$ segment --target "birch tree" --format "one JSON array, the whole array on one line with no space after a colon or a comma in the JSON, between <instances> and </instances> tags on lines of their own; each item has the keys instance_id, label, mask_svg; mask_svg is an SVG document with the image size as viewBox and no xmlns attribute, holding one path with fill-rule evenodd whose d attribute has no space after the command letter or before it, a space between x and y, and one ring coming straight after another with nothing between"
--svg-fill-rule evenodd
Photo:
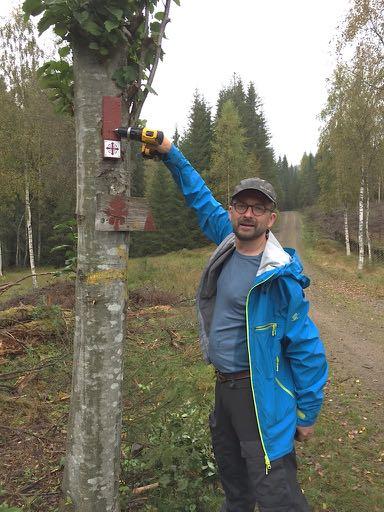
<instances>
[{"instance_id":1,"label":"birch tree","mask_svg":"<svg viewBox=\"0 0 384 512\"><path fill-rule=\"evenodd\" d=\"M71 52L73 59L73 71L68 60L46 63L42 69L42 77L53 91L52 95L60 111L74 111L76 129L77 177L78 264L76 286L76 319L75 324L73 377L66 463L63 486L66 504L70 510L85 512L116 512L120 510L118 498L121 417L122 363L126 301L126 271L128 255L128 235L123 232L95 231L96 197L97 192L129 195L129 176L132 171L132 160L129 154L125 161L106 162L101 159L100 127L103 96L122 96L125 104L124 123L134 125L138 120L143 103L152 85L158 62L162 55L161 43L169 16L170 1L108 0L104 2L84 2L72 3L59 1L25 0L24 9L31 15L43 14L38 25L41 32L51 26L63 42L60 52L62 59Z\"/></svg>"},{"instance_id":2,"label":"birch tree","mask_svg":"<svg viewBox=\"0 0 384 512\"><path fill-rule=\"evenodd\" d=\"M4 82L11 92L18 108L12 121L12 128L9 132L9 136L12 141L13 134L17 134L18 140L23 139L30 148L29 142L33 137L32 127L35 121L28 116L28 107L34 94L33 88L31 87L42 53L37 45L32 24L24 19L22 13L19 9L14 11L12 18L0 28L0 58ZM24 190L26 229L30 267L31 271L33 287L37 288L37 281L35 263L30 195L31 183L34 177L33 150L22 153L17 143L8 149L12 154L12 164L15 172L23 172L25 188Z\"/></svg>"},{"instance_id":3,"label":"birch tree","mask_svg":"<svg viewBox=\"0 0 384 512\"><path fill-rule=\"evenodd\" d=\"M369 201L363 201L367 196L367 188L374 180L383 137L383 132L381 112L383 100L382 93L378 80L379 76L371 51L362 45L356 51L354 58L350 64L339 64L334 75L326 109L323 113L323 119L326 123L323 129L322 137L330 149L333 166L330 179L335 178L339 186L340 197L344 197L350 203L354 197L358 205L358 234L359 250L358 269L362 270L364 265L365 241L369 239ZM347 211L343 221L347 223Z\"/></svg>"}]
</instances>

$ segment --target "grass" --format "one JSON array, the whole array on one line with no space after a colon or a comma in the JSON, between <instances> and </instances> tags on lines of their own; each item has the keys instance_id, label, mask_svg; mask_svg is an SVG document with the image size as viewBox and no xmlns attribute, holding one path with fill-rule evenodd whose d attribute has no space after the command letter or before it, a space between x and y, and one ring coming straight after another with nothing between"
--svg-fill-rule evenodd
<instances>
[{"instance_id":1,"label":"grass","mask_svg":"<svg viewBox=\"0 0 384 512\"><path fill-rule=\"evenodd\" d=\"M128 271L128 288L131 290L144 286L155 286L163 290L172 291L184 297L192 298L195 294L197 284L200 278L202 268L213 248L213 246L209 248L190 250L183 249L179 251L160 256L137 258L129 260Z\"/></svg>"},{"instance_id":2,"label":"grass","mask_svg":"<svg viewBox=\"0 0 384 512\"><path fill-rule=\"evenodd\" d=\"M370 296L374 296L378 298L384 298L384 264L370 264L366 262L364 270L360 272L357 268L357 254L346 255L344 244L324 237L316 227L304 221L303 226L303 238L305 254L305 259L319 268L324 270L329 277L349 283L356 289L365 290Z\"/></svg>"},{"instance_id":3,"label":"grass","mask_svg":"<svg viewBox=\"0 0 384 512\"><path fill-rule=\"evenodd\" d=\"M139 289L163 291L186 301L176 301L164 306L132 308L129 315L125 359L121 492L122 511L169 512L211 512L218 510L223 498L213 460L208 429L208 415L212 406L214 379L212 368L205 365L201 360L194 309L187 300L193 299L203 265L210 252L209 248L191 251L181 251L167 255L130 260L128 282L132 295ZM315 512L379 512L384 510L383 480L384 438L382 426L384 418L382 398L366 391L359 379L342 377L336 370L330 377L323 410L318 422L315 439L296 447L300 463L299 475L302 486ZM45 368L15 396L0 388L0 423L16 430L7 433L7 443L1 447L2 452L0 472L5 501L23 507L24 511L56 512L65 440L65 424L68 410L70 382L70 340L46 340L31 351L2 365L2 372L8 372L56 358L62 358L60 363ZM349 261L331 244L320 242L314 249L307 245L305 257L318 266L332 279L336 279L341 270L352 291L361 286L364 292L381 294L374 281L383 278L383 269L371 269L367 275L358 276ZM152 484L152 489L138 494L132 490ZM349 300L360 303L359 295ZM16 378L6 383L15 384Z\"/></svg>"}]
</instances>

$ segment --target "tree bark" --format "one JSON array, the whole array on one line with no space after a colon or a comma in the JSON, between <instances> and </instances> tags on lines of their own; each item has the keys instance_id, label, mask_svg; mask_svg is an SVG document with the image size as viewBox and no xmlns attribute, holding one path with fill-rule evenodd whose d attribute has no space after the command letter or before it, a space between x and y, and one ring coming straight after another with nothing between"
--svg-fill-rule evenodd
<instances>
[{"instance_id":1,"label":"tree bark","mask_svg":"<svg viewBox=\"0 0 384 512\"><path fill-rule=\"evenodd\" d=\"M349 256L351 255L350 245L349 228L348 215L348 211L347 207L345 207L344 212L344 227L345 239L346 255Z\"/></svg>"},{"instance_id":2,"label":"tree bark","mask_svg":"<svg viewBox=\"0 0 384 512\"><path fill-rule=\"evenodd\" d=\"M30 193L28 176L26 176L25 189L25 196L26 218L26 223L28 242L28 247L30 266L31 271L33 288L38 288L36 273L34 253L33 239L32 224L31 210L30 203Z\"/></svg>"},{"instance_id":3,"label":"tree bark","mask_svg":"<svg viewBox=\"0 0 384 512\"><path fill-rule=\"evenodd\" d=\"M364 198L365 178L364 167L362 164L361 171L360 187L359 198L359 205L358 228L358 243L359 247L358 266L358 270L362 270L364 266Z\"/></svg>"},{"instance_id":4,"label":"tree bark","mask_svg":"<svg viewBox=\"0 0 384 512\"><path fill-rule=\"evenodd\" d=\"M126 275L128 256L128 234L123 232L109 232L95 231L96 193L101 192L113 194L129 192L128 174L124 169L122 161L102 161L100 133L103 95L120 95L111 77L116 68L122 65L126 49L121 47L111 59L102 63L84 46L77 43L74 48L75 110L77 165L78 264L76 286L76 311L74 345L74 360L70 416L68 431L67 454L63 485L66 497L71 503L71 510L85 512L119 512L118 491L119 487L122 378L122 358L126 302Z\"/></svg>"},{"instance_id":5,"label":"tree bark","mask_svg":"<svg viewBox=\"0 0 384 512\"><path fill-rule=\"evenodd\" d=\"M17 225L16 232L16 242L15 259L15 263L16 267L19 267L20 265L20 231L24 217L24 213L23 213Z\"/></svg>"},{"instance_id":6,"label":"tree bark","mask_svg":"<svg viewBox=\"0 0 384 512\"><path fill-rule=\"evenodd\" d=\"M370 240L369 226L370 204L369 186L367 182L366 187L366 205L365 226L365 234L367 243L368 253L368 260L371 264L372 260L371 239Z\"/></svg>"},{"instance_id":7,"label":"tree bark","mask_svg":"<svg viewBox=\"0 0 384 512\"><path fill-rule=\"evenodd\" d=\"M3 272L2 267L3 269L2 260L2 245L0 241L0 276L3 276Z\"/></svg>"}]
</instances>

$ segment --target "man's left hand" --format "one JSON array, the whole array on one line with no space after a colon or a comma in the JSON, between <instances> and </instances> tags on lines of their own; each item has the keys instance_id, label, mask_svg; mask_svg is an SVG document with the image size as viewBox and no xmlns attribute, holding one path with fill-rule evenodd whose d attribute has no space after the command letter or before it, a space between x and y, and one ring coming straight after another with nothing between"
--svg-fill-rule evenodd
<instances>
[{"instance_id":1,"label":"man's left hand","mask_svg":"<svg viewBox=\"0 0 384 512\"><path fill-rule=\"evenodd\" d=\"M314 426L312 425L310 426L297 426L296 430L295 439L296 441L300 442L308 440L314 433Z\"/></svg>"}]
</instances>

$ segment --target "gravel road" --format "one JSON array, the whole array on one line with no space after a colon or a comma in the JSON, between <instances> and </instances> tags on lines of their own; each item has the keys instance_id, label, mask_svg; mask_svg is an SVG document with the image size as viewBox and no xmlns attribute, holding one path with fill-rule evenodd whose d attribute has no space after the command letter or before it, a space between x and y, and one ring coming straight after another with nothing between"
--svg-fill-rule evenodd
<instances>
[{"instance_id":1,"label":"gravel road","mask_svg":"<svg viewBox=\"0 0 384 512\"><path fill-rule=\"evenodd\" d=\"M330 364L340 379L361 379L368 389L382 393L384 389L384 300L370 296L360 287L352 288L349 281L344 281L342 270L335 277L335 270L322 266L303 261L305 274L311 278L311 285L306 293L311 303L311 316L316 323L320 330L321 336L327 348L327 353ZM301 220L299 214L295 212L282 212L278 227L274 232L283 246L296 248L301 256Z\"/></svg>"}]
</instances>

